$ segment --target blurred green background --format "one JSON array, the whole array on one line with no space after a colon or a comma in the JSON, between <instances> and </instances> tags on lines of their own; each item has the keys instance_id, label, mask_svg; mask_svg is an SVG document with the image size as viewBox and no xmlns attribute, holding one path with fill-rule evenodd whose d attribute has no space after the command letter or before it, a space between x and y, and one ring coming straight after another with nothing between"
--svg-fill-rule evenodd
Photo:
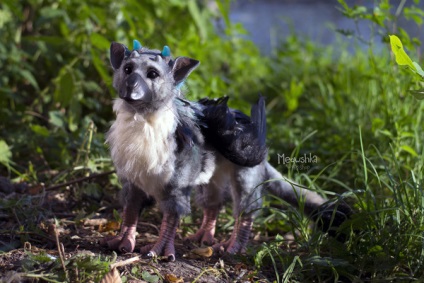
<instances>
[{"instance_id":1,"label":"blurred green background","mask_svg":"<svg viewBox=\"0 0 424 283\"><path fill-rule=\"evenodd\" d=\"M104 144L104 135L114 117L111 105L115 93L111 85L112 74L109 62L109 47L112 40L131 45L133 39L138 39L146 46L161 49L164 44L169 45L174 56L190 56L201 61L202 65L191 77L188 88L188 98L195 99L206 96L216 97L230 94L234 103L243 103L246 98L251 98L264 90L263 82L270 72L268 63L263 62L258 50L252 43L242 38L243 29L230 23L228 15L230 1L220 2L214 12L206 7L207 1L40 1L4 1L0 6L0 104L0 152L4 152L1 162L7 166L1 168L2 175L18 176L29 181L42 177L39 173L75 168L94 172L107 165L107 149ZM218 18L225 19L222 27L213 27Z\"/></svg>"},{"instance_id":2,"label":"blurred green background","mask_svg":"<svg viewBox=\"0 0 424 283\"><path fill-rule=\"evenodd\" d=\"M402 142L412 137L399 137L398 129L407 123L408 133L413 133L416 124L404 119L405 112L419 114L421 103L412 102L406 107L397 107L401 101L408 103L414 99L404 94L411 82L410 78L397 73L386 49L372 52L376 42L387 41L387 35L396 24L395 6L386 1L376 2L374 9L348 5L340 0L337 7L348 20L359 21L373 27L370 41L359 47L339 35L337 42L324 46L295 34L290 34L269 54L265 55L249 40L243 26L230 21L230 1L159 0L145 1L5 1L0 6L0 150L1 174L31 182L50 181L55 174L64 171L74 174L103 171L111 167L103 137L114 117L111 106L115 93L111 86L111 71L108 51L111 40L131 45L133 39L138 39L146 46L161 49L164 44L169 45L174 56L190 56L201 61L201 66L191 75L186 88L188 98L194 100L205 96L214 97L230 95L230 105L248 113L259 92L267 98L270 161L278 166L278 154L285 155L309 153L318 156L319 161L310 168L316 172L342 159L359 145L359 127L365 144L374 143L382 151L388 149L388 142L393 141L400 145L395 150L397 155L408 160L417 154L415 147ZM397 28L402 40L411 50L420 45L419 38L409 38L407 31ZM409 8L409 12L418 27L423 25L418 13L423 10ZM341 172L343 179L354 181L355 172ZM339 30L339 34L355 38L354 31ZM281 170L290 171L284 166L279 166ZM357 36L357 43L365 40ZM398 113L402 118L394 119Z\"/></svg>"},{"instance_id":3,"label":"blurred green background","mask_svg":"<svg viewBox=\"0 0 424 283\"><path fill-rule=\"evenodd\" d=\"M43 182L48 186L96 173L113 170L104 136L113 119L112 102L116 95L111 86L112 69L109 65L109 48L111 40L131 45L134 38L146 46L159 49L168 44L174 56L188 56L201 60L201 65L190 77L186 85L187 98L230 96L230 105L247 113L260 92L266 97L267 105L269 160L285 174L330 198L345 198L357 212L344 228L349 231L345 246L312 230L302 214L292 209L271 211L266 205L255 225L255 230L272 235L293 231L298 250L280 249L281 239L264 245L255 257L256 266L274 266L276 276L288 282L325 282L343 277L346 281L395 279L410 280L423 277L424 249L422 233L424 229L423 148L423 101L414 97L409 91L423 88L422 79L411 76L396 65L388 46L389 34L398 34L412 59L422 65L420 37L412 36L397 24L401 16L422 32L424 13L421 1L396 1L380 0L361 6L361 1L354 1L356 5L348 5L344 0L338 0L335 6L347 20L369 26L370 36L365 38L355 30L332 28L337 41L324 45L294 33L288 34L266 56L248 38L243 26L230 21L230 1L159 0L143 1L3 0L0 5L0 175L34 185ZM81 183L80 190L88 195L90 206L78 211L80 218L98 210L104 188L95 183ZM301 157L305 155L317 156L316 161L303 164L279 164L278 155ZM22 230L37 222L32 211L16 229ZM18 204L4 201L4 215L13 215ZM116 179L111 175L107 186L115 188ZM230 221L222 230L232 230Z\"/></svg>"}]
</instances>

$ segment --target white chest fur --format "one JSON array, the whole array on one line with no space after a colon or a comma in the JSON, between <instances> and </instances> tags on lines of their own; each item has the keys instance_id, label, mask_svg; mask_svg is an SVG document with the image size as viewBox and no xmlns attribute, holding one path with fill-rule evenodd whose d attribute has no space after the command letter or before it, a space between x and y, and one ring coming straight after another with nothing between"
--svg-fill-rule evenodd
<instances>
[{"instance_id":1,"label":"white chest fur","mask_svg":"<svg viewBox=\"0 0 424 283\"><path fill-rule=\"evenodd\" d=\"M118 176L129 180L150 195L156 195L161 192L164 184L168 182L171 177L174 170L176 144L173 136L175 132L178 121L171 107L167 107L146 117L134 113L126 110L121 99L117 99L114 104L114 107L117 117L107 135L107 142L110 146L111 156L117 171Z\"/></svg>"}]
</instances>

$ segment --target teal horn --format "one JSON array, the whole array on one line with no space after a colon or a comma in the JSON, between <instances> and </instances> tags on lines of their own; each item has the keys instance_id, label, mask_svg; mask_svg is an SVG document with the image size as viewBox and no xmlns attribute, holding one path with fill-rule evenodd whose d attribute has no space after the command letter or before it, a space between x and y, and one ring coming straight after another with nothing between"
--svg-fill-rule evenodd
<instances>
[{"instance_id":1,"label":"teal horn","mask_svg":"<svg viewBox=\"0 0 424 283\"><path fill-rule=\"evenodd\" d=\"M129 49L125 46L125 56L129 56L130 54L131 53Z\"/></svg>"},{"instance_id":2,"label":"teal horn","mask_svg":"<svg viewBox=\"0 0 424 283\"><path fill-rule=\"evenodd\" d=\"M161 55L164 57L167 57L171 55L171 53L170 49L166 44L163 48L162 53L161 51Z\"/></svg>"},{"instance_id":3,"label":"teal horn","mask_svg":"<svg viewBox=\"0 0 424 283\"><path fill-rule=\"evenodd\" d=\"M142 47L141 43L137 40L133 40L133 50L138 50L142 48Z\"/></svg>"}]
</instances>

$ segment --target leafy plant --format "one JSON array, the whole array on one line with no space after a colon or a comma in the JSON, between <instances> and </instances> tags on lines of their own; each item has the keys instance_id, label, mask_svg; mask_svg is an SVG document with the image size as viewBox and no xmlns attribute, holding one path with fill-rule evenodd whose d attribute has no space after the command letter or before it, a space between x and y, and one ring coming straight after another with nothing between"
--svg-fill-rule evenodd
<instances>
[{"instance_id":1,"label":"leafy plant","mask_svg":"<svg viewBox=\"0 0 424 283\"><path fill-rule=\"evenodd\" d=\"M24 266L26 273L21 275L27 278L37 279L52 282L88 282L90 281L99 282L109 270L109 266L111 262L111 258L107 257L106 258L102 257L93 256L86 254L77 254L70 257L65 263L65 271L60 263L59 259L44 252L37 254L35 254L28 252L28 257L24 262Z\"/></svg>"},{"instance_id":2,"label":"leafy plant","mask_svg":"<svg viewBox=\"0 0 424 283\"><path fill-rule=\"evenodd\" d=\"M0 64L4 66L0 80L1 109L0 114L0 133L5 143L12 146L12 156L8 156L21 179L31 179L24 172L29 159L38 171L67 170L72 176L110 168L110 161L99 163L94 160L108 155L103 136L113 118L111 103L115 94L111 84L111 71L108 60L108 51L111 40L129 44L136 37L145 45L158 48L165 44L171 46L172 54L192 56L202 61L202 67L187 84L190 98L195 99L205 96L221 96L227 94L237 94L236 104L260 90L255 87L268 73L266 64L262 64L258 49L250 42L236 35L244 32L242 28L231 23L228 17L229 1L220 2L214 12L202 1L173 1L165 5L160 5L160 1L139 1L129 0L117 3L110 1L99 3L95 1L5 1L0 4L0 10L2 14L0 48ZM218 21L219 15L223 15L224 22L215 27L210 21ZM216 32L217 28L222 29L223 37ZM83 159L74 157L86 154ZM52 177L37 175L42 179ZM80 168L78 173L71 168Z\"/></svg>"},{"instance_id":3,"label":"leafy plant","mask_svg":"<svg viewBox=\"0 0 424 283\"><path fill-rule=\"evenodd\" d=\"M412 61L404 50L403 45L401 41L398 37L394 35L390 35L390 40L391 48L394 54L396 59L396 63L401 66L406 66L409 71L413 74L418 76L421 81L424 82L424 72L420 65L416 62ZM424 88L419 90L409 90L417 99L424 99Z\"/></svg>"},{"instance_id":4,"label":"leafy plant","mask_svg":"<svg viewBox=\"0 0 424 283\"><path fill-rule=\"evenodd\" d=\"M256 259L259 266L275 266L276 278L298 282L319 281L405 280L423 278L421 255L422 247L421 226L423 168L422 135L422 113L424 105L413 96L408 95L411 84L416 84L420 69L411 60L408 69L413 71L414 77L395 69L388 71L392 57L386 49L375 51L374 37L380 34L388 40L386 31L396 26L394 22L404 13L402 0L395 11L388 1L377 1L374 9L358 6L350 7L343 1L339 1L346 16L357 22L370 23L373 32L369 39L362 38L356 31L350 32L361 42L366 42L370 48L365 53L361 47L348 52L348 45L340 41L336 46L320 47L294 35L278 48L276 60L271 63L287 84L293 77L302 82L304 89L297 108L282 120L281 114L287 110L284 100L273 99L268 105L272 129L269 133L270 141L270 161L276 163L278 154L284 153L288 156L300 156L311 153L318 157L318 162L306 170L292 170L281 163L280 167L297 181L319 191L336 193L334 198L343 198L353 205L356 214L339 229L349 236L345 243L340 243L318 231L302 230L307 233L295 238L296 250L288 250L281 238L262 247ZM280 233L291 229L281 225L267 225L267 233ZM287 209L278 223L290 223L291 211ZM410 6L408 13L422 11L416 6ZM407 46L417 47L418 40L410 40ZM268 218L275 219L279 212L273 212ZM292 227L303 227L297 221ZM270 85L276 86L277 82L271 81ZM259 218L262 224L265 218Z\"/></svg>"}]
</instances>

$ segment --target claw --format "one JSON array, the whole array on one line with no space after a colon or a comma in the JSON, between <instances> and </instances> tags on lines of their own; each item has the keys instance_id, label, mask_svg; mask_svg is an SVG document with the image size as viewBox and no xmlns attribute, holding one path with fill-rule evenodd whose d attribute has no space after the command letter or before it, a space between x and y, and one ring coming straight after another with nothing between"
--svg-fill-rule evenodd
<instances>
[{"instance_id":1,"label":"claw","mask_svg":"<svg viewBox=\"0 0 424 283\"><path fill-rule=\"evenodd\" d=\"M133 252L133 251L135 247L135 239L123 238L120 243L118 248L120 252L124 253Z\"/></svg>"},{"instance_id":2,"label":"claw","mask_svg":"<svg viewBox=\"0 0 424 283\"><path fill-rule=\"evenodd\" d=\"M111 249L122 253L134 252L133 251L135 247L135 237L129 236L126 235L122 236L119 235L101 242L106 245Z\"/></svg>"},{"instance_id":3,"label":"claw","mask_svg":"<svg viewBox=\"0 0 424 283\"><path fill-rule=\"evenodd\" d=\"M146 256L149 258L153 258L151 259L157 258L157 254L153 251L149 251L151 252L148 252Z\"/></svg>"},{"instance_id":4,"label":"claw","mask_svg":"<svg viewBox=\"0 0 424 283\"><path fill-rule=\"evenodd\" d=\"M202 245L210 246L216 243L216 239L214 238L213 233L209 230L204 229L200 229L193 235L191 235L185 238L185 241L190 242L194 242L199 243Z\"/></svg>"},{"instance_id":5,"label":"claw","mask_svg":"<svg viewBox=\"0 0 424 283\"><path fill-rule=\"evenodd\" d=\"M169 256L168 254L167 260L170 262L174 262L175 260L175 255L174 254L170 254Z\"/></svg>"},{"instance_id":6,"label":"claw","mask_svg":"<svg viewBox=\"0 0 424 283\"><path fill-rule=\"evenodd\" d=\"M179 221L179 217L171 214L165 213L162 222L159 234L159 238L155 244L146 245L140 249L140 252L150 258L155 258L159 257L163 255L169 261L175 261L175 252L174 241L176 229L178 225Z\"/></svg>"},{"instance_id":7,"label":"claw","mask_svg":"<svg viewBox=\"0 0 424 283\"><path fill-rule=\"evenodd\" d=\"M154 251L150 251L144 256L150 259L155 259L159 258L158 254ZM168 254L161 258L164 258L165 257L168 262L174 262L176 258L174 254Z\"/></svg>"},{"instance_id":8,"label":"claw","mask_svg":"<svg viewBox=\"0 0 424 283\"><path fill-rule=\"evenodd\" d=\"M250 234L252 226L253 220L251 217L246 217L242 219L237 218L236 221L234 230L229 240L225 241L226 242L216 244L212 247L215 252L221 253L225 252L231 254L235 254L239 253L242 254L246 252L246 246L249 239Z\"/></svg>"},{"instance_id":9,"label":"claw","mask_svg":"<svg viewBox=\"0 0 424 283\"><path fill-rule=\"evenodd\" d=\"M109 249L115 250L119 250L119 246L121 241L122 241L122 236L118 236L120 235L113 237L112 237L106 240L105 244L109 247Z\"/></svg>"},{"instance_id":10,"label":"claw","mask_svg":"<svg viewBox=\"0 0 424 283\"><path fill-rule=\"evenodd\" d=\"M186 241L198 242L198 243L209 246L213 245L216 242L214 236L215 232L216 220L219 212L219 208L205 208L203 211L203 218L201 226L197 232L193 235L187 236Z\"/></svg>"},{"instance_id":11,"label":"claw","mask_svg":"<svg viewBox=\"0 0 424 283\"><path fill-rule=\"evenodd\" d=\"M106 246L110 249L123 253L127 253L133 251L135 247L135 240L136 228L134 227L129 227L125 225L123 225L119 234L119 235L111 237L107 237L100 241L100 244Z\"/></svg>"}]
</instances>

